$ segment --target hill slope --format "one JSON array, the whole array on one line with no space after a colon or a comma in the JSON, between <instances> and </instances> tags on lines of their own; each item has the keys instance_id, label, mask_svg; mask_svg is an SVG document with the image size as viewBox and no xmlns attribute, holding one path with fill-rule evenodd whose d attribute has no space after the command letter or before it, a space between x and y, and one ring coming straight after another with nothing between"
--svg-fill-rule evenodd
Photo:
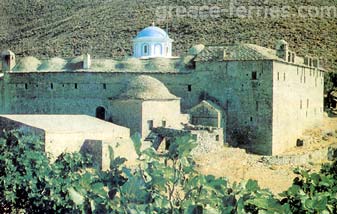
<instances>
[{"instance_id":1,"label":"hill slope","mask_svg":"<svg viewBox=\"0 0 337 214\"><path fill-rule=\"evenodd\" d=\"M164 1L152 0L63 0L58 1L52 0L10 0L1 0L0 5L0 49L9 48L19 55L32 55L40 57L63 56L70 56L77 55L84 51L100 57L123 56L131 53L132 39L138 31L155 21L158 26L165 28L167 22L170 35L175 41L174 46L175 54L180 54L184 52L191 46L197 43L202 43L212 45L240 42L252 43L272 48L276 39L283 38L289 42L291 48L301 55L312 54L328 59L330 65L337 60L337 17L302 18L297 15L283 18L262 17L242 18L222 12L219 18L203 17L194 18L178 16L175 9L179 5L187 9L191 6L217 6L221 9L229 9L229 0L168 0ZM325 6L332 6L337 7L337 2L333 0L314 0L310 1L304 0L292 1L270 0L265 3L261 0L254 1L238 0L236 6L260 6L264 11L268 8L289 6L290 13L295 14L300 5ZM158 10L159 6L172 6L172 16L166 21L158 20Z\"/></svg>"}]
</instances>

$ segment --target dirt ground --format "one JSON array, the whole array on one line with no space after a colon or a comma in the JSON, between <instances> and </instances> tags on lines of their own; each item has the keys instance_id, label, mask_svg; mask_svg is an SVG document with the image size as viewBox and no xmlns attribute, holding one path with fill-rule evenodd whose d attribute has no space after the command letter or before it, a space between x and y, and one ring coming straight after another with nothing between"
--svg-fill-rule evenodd
<instances>
[{"instance_id":1,"label":"dirt ground","mask_svg":"<svg viewBox=\"0 0 337 214\"><path fill-rule=\"evenodd\" d=\"M263 156L254 155L245 153L245 150L234 148L224 148L217 151L204 155L195 157L199 171L205 174L211 174L220 177L227 177L231 183L249 179L257 180L261 187L270 189L275 194L280 193L288 189L295 177L293 169L297 167L303 167L314 171L318 171L322 163L327 161L319 158L315 159L311 159L307 164L299 163L269 164L263 161L262 162ZM325 151L325 148L332 146L337 145L337 118L330 118L326 117L323 124L320 126L307 131L303 135L303 139L305 139L305 143L303 147L294 148L281 155L280 157L293 156L300 156L304 154L313 154L315 151L320 150Z\"/></svg>"}]
</instances>

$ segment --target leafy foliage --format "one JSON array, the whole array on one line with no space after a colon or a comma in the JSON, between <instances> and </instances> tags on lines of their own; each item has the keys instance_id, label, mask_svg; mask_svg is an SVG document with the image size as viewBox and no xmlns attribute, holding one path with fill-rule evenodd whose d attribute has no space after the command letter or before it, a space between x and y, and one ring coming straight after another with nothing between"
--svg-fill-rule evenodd
<instances>
[{"instance_id":1,"label":"leafy foliage","mask_svg":"<svg viewBox=\"0 0 337 214\"><path fill-rule=\"evenodd\" d=\"M281 195L285 198L280 202L289 204L293 213L335 213L337 205L337 160L332 164L326 164L322 166L320 173L309 173L308 171L299 169L295 170L295 172L301 176L296 178L295 178L292 186L285 192Z\"/></svg>"},{"instance_id":2,"label":"leafy foliage","mask_svg":"<svg viewBox=\"0 0 337 214\"><path fill-rule=\"evenodd\" d=\"M279 196L273 195L269 190L261 189L256 181L250 180L240 183L229 184L225 178L219 178L209 175L202 175L195 170L195 163L189 153L195 146L193 140L188 136L177 137L169 142L168 150L160 155L152 147L142 151L141 140L137 135L134 139L140 165L132 169L125 167L126 158L116 157L112 149L110 147L110 170L102 171L90 167L92 163L90 157L84 157L78 153L68 154L63 154L52 163L42 151L44 145L37 139L31 136L24 136L17 132L6 133L4 138L0 139L0 213L14 213L19 211L29 213L131 213L182 213L187 214L210 213L253 213L336 213L336 191L337 167L336 162L324 165L320 173L311 173L300 169L295 172L300 176L294 180L293 186Z\"/></svg>"}]
</instances>

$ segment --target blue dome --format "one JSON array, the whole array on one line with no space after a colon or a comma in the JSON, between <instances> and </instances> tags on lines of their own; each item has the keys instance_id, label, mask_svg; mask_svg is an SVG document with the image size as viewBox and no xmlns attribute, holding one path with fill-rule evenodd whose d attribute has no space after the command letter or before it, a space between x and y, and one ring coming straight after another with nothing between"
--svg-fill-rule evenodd
<instances>
[{"instance_id":1,"label":"blue dome","mask_svg":"<svg viewBox=\"0 0 337 214\"><path fill-rule=\"evenodd\" d=\"M168 34L162 29L158 27L152 26L150 27L148 27L139 32L136 38L136 39L141 38L168 38Z\"/></svg>"}]
</instances>

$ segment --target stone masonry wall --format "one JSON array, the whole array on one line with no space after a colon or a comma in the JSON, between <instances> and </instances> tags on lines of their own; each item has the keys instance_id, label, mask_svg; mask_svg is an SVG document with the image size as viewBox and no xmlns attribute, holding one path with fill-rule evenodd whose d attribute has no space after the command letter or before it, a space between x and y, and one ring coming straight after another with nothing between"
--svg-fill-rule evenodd
<instances>
[{"instance_id":1,"label":"stone masonry wall","mask_svg":"<svg viewBox=\"0 0 337 214\"><path fill-rule=\"evenodd\" d=\"M102 72L28 72L26 73L6 73L4 80L4 100L1 104L0 113L24 113L75 114L86 114L91 116L95 116L96 108L100 106L107 108L111 105L111 100L118 96L126 86L128 80L134 76L145 74L156 78L164 83L168 87L171 92L177 96L182 97L182 105L183 109L187 109L191 106L189 96L187 93L188 83L191 78L189 73L185 74L150 73Z\"/></svg>"},{"instance_id":2,"label":"stone masonry wall","mask_svg":"<svg viewBox=\"0 0 337 214\"><path fill-rule=\"evenodd\" d=\"M203 154L216 151L223 146L223 141L224 139L223 132L222 128L208 128L210 129L190 130L191 135L197 136L196 137L196 142L197 146L193 149L192 154Z\"/></svg>"},{"instance_id":3,"label":"stone masonry wall","mask_svg":"<svg viewBox=\"0 0 337 214\"><path fill-rule=\"evenodd\" d=\"M232 145L239 145L256 153L269 155L278 153L293 145L293 139L286 139L282 137L291 132L292 138L309 125L319 120L322 109L323 91L322 76L314 77L309 69L301 70L297 66L266 60L255 61L197 62L195 70L184 73L134 72L56 72L6 73L2 82L3 86L0 113L35 114L83 114L95 116L97 107L101 106L106 109L106 120L113 120L112 115L123 113L121 108L114 108L112 103L115 99L125 88L128 80L136 75L148 75L155 78L164 83L171 93L181 98L181 109L183 113L198 104L202 100L210 100L219 106L224 113L223 124L226 141ZM292 109L298 109L302 99L302 110L293 113ZM300 77L304 82L304 76L301 72L305 73L306 83L301 84ZM309 98L309 108L306 110L307 100ZM284 72L286 76L286 81L282 81ZM294 124L294 122L293 117L298 118ZM280 80L276 80L278 74ZM316 113L316 117L311 117Z\"/></svg>"},{"instance_id":4,"label":"stone masonry wall","mask_svg":"<svg viewBox=\"0 0 337 214\"><path fill-rule=\"evenodd\" d=\"M164 126L168 128L177 129L183 129L182 123L188 123L188 116L180 113L180 100L168 100L166 101L146 101L142 102L142 131L141 133L143 137L147 137L147 136L151 131L149 128L148 120L153 122L153 127L162 127Z\"/></svg>"},{"instance_id":5,"label":"stone masonry wall","mask_svg":"<svg viewBox=\"0 0 337 214\"><path fill-rule=\"evenodd\" d=\"M232 62L214 62L197 64L197 69L189 73L155 73L149 72L145 73L115 72L55 72L7 73L4 78L5 84L5 99L2 113L51 114L84 114L95 116L96 108L101 106L108 110L106 120L112 114L111 101L115 99L124 89L128 80L135 75L149 75L163 82L173 94L181 98L182 113L186 111L204 99L209 99L222 107L228 119L226 124L227 140L233 144L242 143L259 153L270 153L269 147L261 144L270 144L271 140L271 103L271 65L271 61L234 61ZM256 70L258 80L252 80L252 74ZM259 109L256 108L259 99ZM254 146L248 143L254 141Z\"/></svg>"},{"instance_id":6,"label":"stone masonry wall","mask_svg":"<svg viewBox=\"0 0 337 214\"><path fill-rule=\"evenodd\" d=\"M238 61L216 62L210 62L201 64L197 64L197 72L193 77L198 80L197 88L199 94L203 91L207 92L207 99L211 100L223 108L227 118L223 118L226 123L226 131L227 142L232 145L238 145L256 153L271 155L272 153L272 70L272 61Z\"/></svg>"},{"instance_id":7,"label":"stone masonry wall","mask_svg":"<svg viewBox=\"0 0 337 214\"><path fill-rule=\"evenodd\" d=\"M324 78L324 74L322 71L312 68L278 62L274 62L273 83L273 146L273 154L279 154L292 147L296 147L296 141L301 135L304 130L320 124L320 123L323 118L323 98Z\"/></svg>"}]
</instances>

